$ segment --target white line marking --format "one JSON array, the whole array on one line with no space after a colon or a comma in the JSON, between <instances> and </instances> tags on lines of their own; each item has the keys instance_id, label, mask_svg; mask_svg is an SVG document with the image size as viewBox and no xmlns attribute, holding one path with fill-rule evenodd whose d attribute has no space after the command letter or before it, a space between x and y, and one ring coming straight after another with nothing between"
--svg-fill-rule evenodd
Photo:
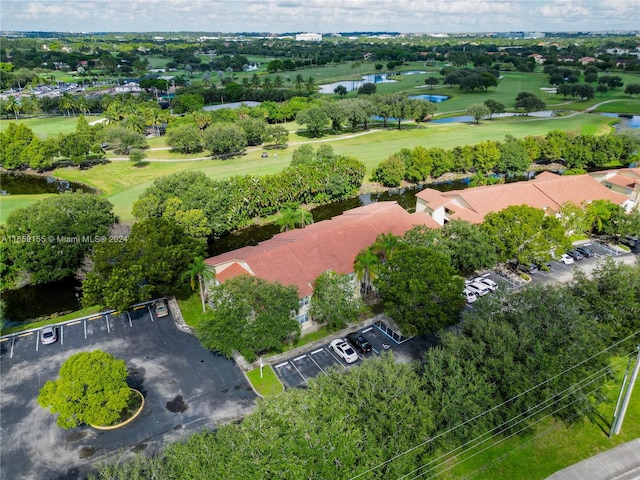
<instances>
[{"instance_id":1,"label":"white line marking","mask_svg":"<svg viewBox=\"0 0 640 480\"><path fill-rule=\"evenodd\" d=\"M105 317L105 319L108 332L109 334L110 332L109 318L107 314Z\"/></svg>"},{"instance_id":2,"label":"white line marking","mask_svg":"<svg viewBox=\"0 0 640 480\"><path fill-rule=\"evenodd\" d=\"M13 354L15 339L17 337L13 336L12 338L10 354L10 358L14 357L13 356Z\"/></svg>"},{"instance_id":3,"label":"white line marking","mask_svg":"<svg viewBox=\"0 0 640 480\"><path fill-rule=\"evenodd\" d=\"M280 368L288 364L290 362L286 361L288 362L284 362L275 366L274 368Z\"/></svg>"},{"instance_id":4,"label":"white line marking","mask_svg":"<svg viewBox=\"0 0 640 480\"><path fill-rule=\"evenodd\" d=\"M312 356L314 354L316 354L320 352L325 350L323 348L319 348L321 349L318 349L314 351L311 352Z\"/></svg>"},{"instance_id":5,"label":"white line marking","mask_svg":"<svg viewBox=\"0 0 640 480\"><path fill-rule=\"evenodd\" d=\"M36 346L35 351L37 352L39 351L40 335L40 331L38 331L36 337Z\"/></svg>"},{"instance_id":6,"label":"white line marking","mask_svg":"<svg viewBox=\"0 0 640 480\"><path fill-rule=\"evenodd\" d=\"M61 345L64 345L64 325L62 325L60 326L61 340Z\"/></svg>"},{"instance_id":7,"label":"white line marking","mask_svg":"<svg viewBox=\"0 0 640 480\"><path fill-rule=\"evenodd\" d=\"M87 331L86 320L84 320L84 334L86 340L87 338Z\"/></svg>"},{"instance_id":8,"label":"white line marking","mask_svg":"<svg viewBox=\"0 0 640 480\"><path fill-rule=\"evenodd\" d=\"M132 323L131 318L129 312L127 312L127 314L130 326L132 329Z\"/></svg>"},{"instance_id":9,"label":"white line marking","mask_svg":"<svg viewBox=\"0 0 640 480\"><path fill-rule=\"evenodd\" d=\"M78 324L80 323L80 320L72 322L65 324L68 326Z\"/></svg>"},{"instance_id":10,"label":"white line marking","mask_svg":"<svg viewBox=\"0 0 640 480\"><path fill-rule=\"evenodd\" d=\"M301 376L304 382L307 383L307 379L302 374L295 365L295 364L292 363L292 365L300 376Z\"/></svg>"},{"instance_id":11,"label":"white line marking","mask_svg":"<svg viewBox=\"0 0 640 480\"><path fill-rule=\"evenodd\" d=\"M303 355L302 355L293 359L292 361L297 361L301 359L306 357L307 355L305 354Z\"/></svg>"},{"instance_id":12,"label":"white line marking","mask_svg":"<svg viewBox=\"0 0 640 480\"><path fill-rule=\"evenodd\" d=\"M315 361L312 357L309 357L313 362L320 370L321 372L325 374L325 377L327 374L321 366L316 362Z\"/></svg>"},{"instance_id":13,"label":"white line marking","mask_svg":"<svg viewBox=\"0 0 640 480\"><path fill-rule=\"evenodd\" d=\"M374 329L372 328L374 327L370 327L362 331L363 334L368 332Z\"/></svg>"},{"instance_id":14,"label":"white line marking","mask_svg":"<svg viewBox=\"0 0 640 480\"><path fill-rule=\"evenodd\" d=\"M147 306L152 323L154 321L153 318L153 314L152 312L149 304L147 304Z\"/></svg>"}]
</instances>

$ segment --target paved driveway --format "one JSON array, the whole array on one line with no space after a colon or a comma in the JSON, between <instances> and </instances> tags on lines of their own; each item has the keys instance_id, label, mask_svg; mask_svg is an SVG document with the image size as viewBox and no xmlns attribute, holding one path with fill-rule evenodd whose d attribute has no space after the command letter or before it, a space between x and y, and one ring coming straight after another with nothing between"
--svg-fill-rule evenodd
<instances>
[{"instance_id":1,"label":"paved driveway","mask_svg":"<svg viewBox=\"0 0 640 480\"><path fill-rule=\"evenodd\" d=\"M203 349L193 336L178 329L171 315L158 319L147 306L123 315L98 316L58 327L58 343L44 346L40 344L38 331L4 340L0 345L0 422L2 447L0 452L1 480L26 479L81 479L95 461L111 457L120 450L128 454L141 450L155 451L164 444L205 428L215 428L218 424L242 417L252 410L255 396L241 371L234 362ZM53 416L37 404L38 391L47 380L56 379L61 364L72 354L99 348L127 362L130 384L143 392L146 403L142 415L128 426L112 431L98 431L86 426L64 431L57 426Z\"/></svg>"}]
</instances>

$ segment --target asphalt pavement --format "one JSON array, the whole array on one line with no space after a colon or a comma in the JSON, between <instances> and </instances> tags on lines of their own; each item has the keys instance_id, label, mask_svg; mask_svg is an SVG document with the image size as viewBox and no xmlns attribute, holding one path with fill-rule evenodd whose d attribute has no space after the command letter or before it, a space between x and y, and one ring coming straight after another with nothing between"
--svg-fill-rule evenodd
<instances>
[{"instance_id":1,"label":"asphalt pavement","mask_svg":"<svg viewBox=\"0 0 640 480\"><path fill-rule=\"evenodd\" d=\"M118 455L129 457L140 451L155 452L162 446L204 429L213 429L223 423L242 418L253 409L256 396L242 372L234 362L204 349L194 336L177 328L172 316L157 318L150 308L144 307L123 315L99 315L57 327L59 341L50 345L41 345L38 331L4 338L0 345L0 427L2 447L0 451L0 479L57 480L83 478L97 461L112 460ZM46 381L55 379L63 362L74 353L100 349L126 361L130 385L144 393L145 406L141 415L130 424L116 430L100 431L87 426L65 431L56 425L54 415L40 407L36 401L39 390Z\"/></svg>"}]
</instances>

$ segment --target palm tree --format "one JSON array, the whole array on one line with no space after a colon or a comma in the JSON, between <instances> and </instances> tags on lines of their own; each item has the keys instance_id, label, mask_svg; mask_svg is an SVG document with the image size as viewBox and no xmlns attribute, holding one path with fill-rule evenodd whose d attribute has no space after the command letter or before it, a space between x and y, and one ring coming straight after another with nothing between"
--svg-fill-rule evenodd
<instances>
[{"instance_id":1,"label":"palm tree","mask_svg":"<svg viewBox=\"0 0 640 480\"><path fill-rule=\"evenodd\" d=\"M315 79L311 76L309 76L307 80L305 82L305 87L308 93L310 93L316 89Z\"/></svg>"},{"instance_id":2,"label":"palm tree","mask_svg":"<svg viewBox=\"0 0 640 480\"><path fill-rule=\"evenodd\" d=\"M302 75L303 74L297 74L295 78L295 86L297 90L301 90L304 83L304 79Z\"/></svg>"},{"instance_id":3,"label":"palm tree","mask_svg":"<svg viewBox=\"0 0 640 480\"><path fill-rule=\"evenodd\" d=\"M167 120L167 112L159 108L153 107L155 108L150 108L145 111L145 116L146 124L153 127L155 132L156 136L160 136L160 125Z\"/></svg>"},{"instance_id":4,"label":"palm tree","mask_svg":"<svg viewBox=\"0 0 640 480\"><path fill-rule=\"evenodd\" d=\"M311 213L302 208L294 209L288 208L280 211L280 215L276 222L281 228L280 232L291 230L297 227L302 228L313 223L313 217Z\"/></svg>"},{"instance_id":5,"label":"palm tree","mask_svg":"<svg viewBox=\"0 0 640 480\"><path fill-rule=\"evenodd\" d=\"M362 284L361 293L364 295L371 291L371 283L377 276L378 269L381 264L380 259L370 248L361 251L356 257L354 261L354 270L357 280Z\"/></svg>"},{"instance_id":6,"label":"palm tree","mask_svg":"<svg viewBox=\"0 0 640 480\"><path fill-rule=\"evenodd\" d=\"M84 97L79 97L77 101L77 106L80 113L84 115L90 111L89 108L89 104L86 98Z\"/></svg>"},{"instance_id":7,"label":"palm tree","mask_svg":"<svg viewBox=\"0 0 640 480\"><path fill-rule=\"evenodd\" d=\"M192 290L195 290L196 279L198 281L199 293L201 298L203 313L206 312L206 308L205 304L207 293L207 285L215 279L215 269L204 262L203 257L197 257L188 265L187 270L183 273L182 278L183 280L189 277Z\"/></svg>"},{"instance_id":8,"label":"palm tree","mask_svg":"<svg viewBox=\"0 0 640 480\"><path fill-rule=\"evenodd\" d=\"M14 96L9 96L4 106L4 107L7 112L11 112L15 115L15 119L18 119L18 115L20 111L21 107L20 103L18 102Z\"/></svg>"},{"instance_id":9,"label":"palm tree","mask_svg":"<svg viewBox=\"0 0 640 480\"><path fill-rule=\"evenodd\" d=\"M75 101L73 97L68 93L64 93L60 99L59 104L60 108L66 111L66 116L71 116L69 111L74 111L75 109Z\"/></svg>"},{"instance_id":10,"label":"palm tree","mask_svg":"<svg viewBox=\"0 0 640 480\"><path fill-rule=\"evenodd\" d=\"M312 214L308 211L303 209L304 208L299 208L296 212L298 219L297 223L300 227L301 228L306 228L304 227L311 224L314 222Z\"/></svg>"},{"instance_id":11,"label":"palm tree","mask_svg":"<svg viewBox=\"0 0 640 480\"><path fill-rule=\"evenodd\" d=\"M278 75L276 75L273 80L273 86L275 89L279 89L283 88L283 81L282 76Z\"/></svg>"},{"instance_id":12,"label":"palm tree","mask_svg":"<svg viewBox=\"0 0 640 480\"><path fill-rule=\"evenodd\" d=\"M262 88L267 91L272 89L273 83L272 85L272 81L269 77L265 77L263 81L263 82Z\"/></svg>"},{"instance_id":13,"label":"palm tree","mask_svg":"<svg viewBox=\"0 0 640 480\"><path fill-rule=\"evenodd\" d=\"M255 89L259 88L260 84L260 79L256 73L254 73L251 78L250 80L250 84L253 89Z\"/></svg>"},{"instance_id":14,"label":"palm tree","mask_svg":"<svg viewBox=\"0 0 640 480\"><path fill-rule=\"evenodd\" d=\"M295 228L298 221L298 215L297 211L293 209L288 208L280 211L278 219L276 220L276 224L280 226L280 232L287 231Z\"/></svg>"},{"instance_id":15,"label":"palm tree","mask_svg":"<svg viewBox=\"0 0 640 480\"><path fill-rule=\"evenodd\" d=\"M382 263L386 262L390 257L395 249L398 245L398 237L389 232L386 234L382 233L377 236L375 241L372 247L373 252L378 255Z\"/></svg>"}]
</instances>

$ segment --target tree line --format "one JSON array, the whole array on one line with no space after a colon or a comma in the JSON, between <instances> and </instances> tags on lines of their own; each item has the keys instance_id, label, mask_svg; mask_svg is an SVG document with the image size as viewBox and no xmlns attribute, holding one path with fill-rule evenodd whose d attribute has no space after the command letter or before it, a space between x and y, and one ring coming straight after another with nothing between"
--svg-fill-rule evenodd
<instances>
[{"instance_id":1,"label":"tree line","mask_svg":"<svg viewBox=\"0 0 640 480\"><path fill-rule=\"evenodd\" d=\"M561 161L567 168L567 173L585 173L587 168L599 168L613 163L625 164L633 161L640 141L634 134L625 132L602 135L581 134L576 135L560 130L553 130L542 136L528 136L518 139L508 134L503 142L489 140L473 145L458 146L448 150L438 147L427 148L420 146L411 149L405 148L383 160L373 172L372 179L388 187L399 186L403 180L419 184L430 178L436 178L446 173L474 174L474 184L480 184L487 181L485 176L491 173L507 175L518 175L530 170L533 163L544 164Z\"/></svg>"},{"instance_id":2,"label":"tree line","mask_svg":"<svg viewBox=\"0 0 640 480\"><path fill-rule=\"evenodd\" d=\"M356 194L364 177L365 171L364 165L353 157L334 155L331 149L322 149L319 157L315 155L274 174L262 176L239 175L223 180L212 180L200 172L183 172L156 179L153 185L146 190L134 204L133 213L137 219L160 217L170 218L184 227L186 231L196 236L219 236L249 224L253 218L270 215L287 206L296 206L300 204L324 203L347 198Z\"/></svg>"},{"instance_id":3,"label":"tree line","mask_svg":"<svg viewBox=\"0 0 640 480\"><path fill-rule=\"evenodd\" d=\"M483 297L474 310L465 312L459 330L439 332L440 345L427 351L420 363L397 363L391 354L368 360L354 369L329 371L329 375L310 379L308 389L294 389L259 401L255 411L238 424L221 425L215 432L202 432L170 445L155 456L137 455L133 461L99 465L96 478L133 478L140 476L171 479L348 478L361 474L371 478L394 478L416 472L434 473L466 442L485 447L508 435L522 436L532 431L536 422L548 414L568 426L597 415L596 407L612 377L608 366L615 354L625 356L634 351L640 293L640 266L616 265L609 261L596 269L591 280L578 273L568 286L535 286L513 294Z\"/></svg>"}]
</instances>

